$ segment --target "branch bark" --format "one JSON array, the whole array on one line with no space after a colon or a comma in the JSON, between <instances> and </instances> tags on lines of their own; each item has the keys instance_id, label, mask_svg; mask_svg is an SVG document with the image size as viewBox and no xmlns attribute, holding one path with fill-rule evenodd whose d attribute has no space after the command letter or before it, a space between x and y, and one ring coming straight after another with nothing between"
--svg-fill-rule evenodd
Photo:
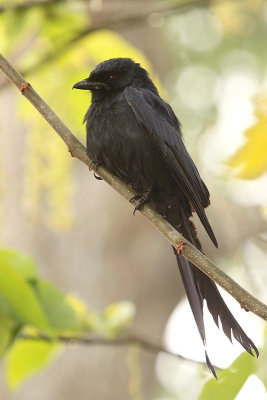
<instances>
[{"instance_id":1,"label":"branch bark","mask_svg":"<svg viewBox=\"0 0 267 400\"><path fill-rule=\"evenodd\" d=\"M140 212L148 219L176 249L182 240L185 244L183 251L183 256L193 263L195 266L201 270L225 290L240 303L241 307L248 311L252 312L267 321L267 306L261 302L249 293L225 273L214 263L198 250L177 231L160 215L147 203ZM88 166L91 160L87 156L86 149L58 117L53 111L35 91L0 53L0 68L15 85L19 89L26 87L21 91L25 96L59 135L65 143L72 156L77 158ZM96 172L95 166L91 166L93 170L122 196L128 201L133 197L135 193L131 187L126 185L117 178L102 167L99 167ZM134 206L137 203L133 202Z\"/></svg>"},{"instance_id":2,"label":"branch bark","mask_svg":"<svg viewBox=\"0 0 267 400\"><path fill-rule=\"evenodd\" d=\"M98 346L96 345L105 346L137 346L145 351L156 355L161 352L188 362L196 363L202 365L206 367L206 363L199 361L194 360L185 357L179 354L172 352L165 347L161 345L155 343L138 335L130 334L132 335L123 336L111 339L104 337L96 337L98 336L91 337L87 336L81 337L74 337L66 336L50 337L42 334L38 335L20 334L19 338L25 340L40 341L51 342L53 343L58 342L67 345L75 345ZM216 369L221 369L216 366Z\"/></svg>"}]
</instances>

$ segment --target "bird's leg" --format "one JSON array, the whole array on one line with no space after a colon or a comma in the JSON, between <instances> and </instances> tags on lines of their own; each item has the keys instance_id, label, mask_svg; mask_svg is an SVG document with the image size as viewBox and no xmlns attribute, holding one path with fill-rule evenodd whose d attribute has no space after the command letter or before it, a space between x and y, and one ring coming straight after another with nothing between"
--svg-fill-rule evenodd
<instances>
[{"instance_id":1,"label":"bird's leg","mask_svg":"<svg viewBox=\"0 0 267 400\"><path fill-rule=\"evenodd\" d=\"M152 187L151 187L144 193L138 193L130 199L130 202L134 201L132 200L137 200L137 202L134 209L133 214L134 216L135 214L135 212L141 208L149 199L152 191Z\"/></svg>"},{"instance_id":2,"label":"bird's leg","mask_svg":"<svg viewBox=\"0 0 267 400\"><path fill-rule=\"evenodd\" d=\"M91 171L92 164L96 165L95 166L96 171L100 165L101 164L97 161L93 160L91 160L89 164L89 171ZM102 180L102 178L96 175L94 171L94 177L98 180Z\"/></svg>"}]
</instances>

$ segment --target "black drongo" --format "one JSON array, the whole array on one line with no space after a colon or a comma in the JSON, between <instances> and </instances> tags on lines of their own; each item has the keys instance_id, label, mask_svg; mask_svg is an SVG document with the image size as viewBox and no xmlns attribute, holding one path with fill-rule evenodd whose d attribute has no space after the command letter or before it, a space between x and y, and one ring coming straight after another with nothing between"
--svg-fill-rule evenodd
<instances>
[{"instance_id":1,"label":"black drongo","mask_svg":"<svg viewBox=\"0 0 267 400\"><path fill-rule=\"evenodd\" d=\"M171 107L163 101L148 74L140 65L128 58L116 58L102 62L93 70L88 78L75 84L74 88L92 91L92 103L85 116L87 132L87 149L89 157L98 165L103 166L126 183L130 184L136 192L137 210L148 200L157 211L187 239L201 251L201 245L197 237L195 227L190 219L195 211L213 243L217 247L217 242L204 210L209 204L209 191L202 180L196 167L186 149L182 139L180 124ZM222 330L231 341L232 336L253 356L253 349L258 357L258 349L242 329L229 310L219 292L215 283L207 276L181 255L179 251L173 248L186 292L204 346L206 341L203 314L203 303L206 299L208 309L218 327L221 320ZM209 359L205 349L206 362L215 377L215 370Z\"/></svg>"}]
</instances>

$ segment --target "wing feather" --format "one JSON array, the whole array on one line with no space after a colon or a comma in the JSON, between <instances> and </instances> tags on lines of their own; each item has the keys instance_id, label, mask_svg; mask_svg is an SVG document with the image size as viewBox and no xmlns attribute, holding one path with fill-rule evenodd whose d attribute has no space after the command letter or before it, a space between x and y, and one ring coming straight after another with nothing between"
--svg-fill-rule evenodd
<instances>
[{"instance_id":1,"label":"wing feather","mask_svg":"<svg viewBox=\"0 0 267 400\"><path fill-rule=\"evenodd\" d=\"M209 205L209 192L201 178L195 165L187 151L183 142L179 122L172 110L159 96L146 89L138 89L132 86L127 86L124 91L125 96L128 103L131 107L137 119L143 126L151 141L157 148L161 157L165 163L173 177L198 215L203 225L215 246L217 247L217 242L214 234L206 216L204 208Z\"/></svg>"}]
</instances>

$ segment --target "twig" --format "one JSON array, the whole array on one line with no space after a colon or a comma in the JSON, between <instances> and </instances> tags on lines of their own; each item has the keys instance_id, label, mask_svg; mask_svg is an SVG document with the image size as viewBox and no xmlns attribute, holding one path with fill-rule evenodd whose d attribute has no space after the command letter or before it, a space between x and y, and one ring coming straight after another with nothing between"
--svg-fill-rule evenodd
<instances>
[{"instance_id":1,"label":"twig","mask_svg":"<svg viewBox=\"0 0 267 400\"><path fill-rule=\"evenodd\" d=\"M172 352L165 347L161 345L155 343L138 335L128 335L110 339L103 337L90 337L86 336L82 337L72 337L66 336L50 337L46 335L41 334L37 335L21 334L18 338L25 340L40 341L55 342L59 342L65 344L76 345L84 345L89 346L93 345L108 346L138 346L144 350L152 354L157 354L161 352L180 359L181 360L199 364L206 366L206 363L187 358L179 354ZM216 369L220 369L220 368L216 366Z\"/></svg>"},{"instance_id":2,"label":"twig","mask_svg":"<svg viewBox=\"0 0 267 400\"><path fill-rule=\"evenodd\" d=\"M203 254L198 250L178 232L160 215L148 204L142 208L141 212L165 237L176 249L182 240L185 244L182 255L186 258L218 284L237 300L244 309L252 312L267 321L267 306L258 300L239 285ZM88 166L90 162L85 148L50 108L23 78L8 62L0 53L0 68L16 86L20 89L24 87L23 92L25 96L41 114L51 126L56 131L66 144L72 156L77 158ZM135 193L132 188L126 185L116 177L102 167L97 168L97 172L93 165L93 170L128 201L133 197Z\"/></svg>"},{"instance_id":3,"label":"twig","mask_svg":"<svg viewBox=\"0 0 267 400\"><path fill-rule=\"evenodd\" d=\"M6 11L10 11L13 10L18 11L39 6L46 6L63 0L32 0L34 1L29 1L22 3L18 3L10 2L4 5L1 5L0 8L0 13L2 13Z\"/></svg>"},{"instance_id":4,"label":"twig","mask_svg":"<svg viewBox=\"0 0 267 400\"><path fill-rule=\"evenodd\" d=\"M149 7L144 10L144 6L141 11L128 13L117 17L102 21L94 26L86 27L77 32L69 39L52 50L43 55L37 62L22 72L22 75L27 76L34 73L44 67L50 62L56 59L67 52L72 46L88 35L102 29L110 29L115 28L115 29L127 27L145 22L149 16L154 13L158 13L165 15L173 13L180 13L194 6L198 6L200 7L209 5L211 3L219 3L226 0L188 0L183 3L179 2L172 4ZM0 88L5 87L5 83L1 83Z\"/></svg>"}]
</instances>

